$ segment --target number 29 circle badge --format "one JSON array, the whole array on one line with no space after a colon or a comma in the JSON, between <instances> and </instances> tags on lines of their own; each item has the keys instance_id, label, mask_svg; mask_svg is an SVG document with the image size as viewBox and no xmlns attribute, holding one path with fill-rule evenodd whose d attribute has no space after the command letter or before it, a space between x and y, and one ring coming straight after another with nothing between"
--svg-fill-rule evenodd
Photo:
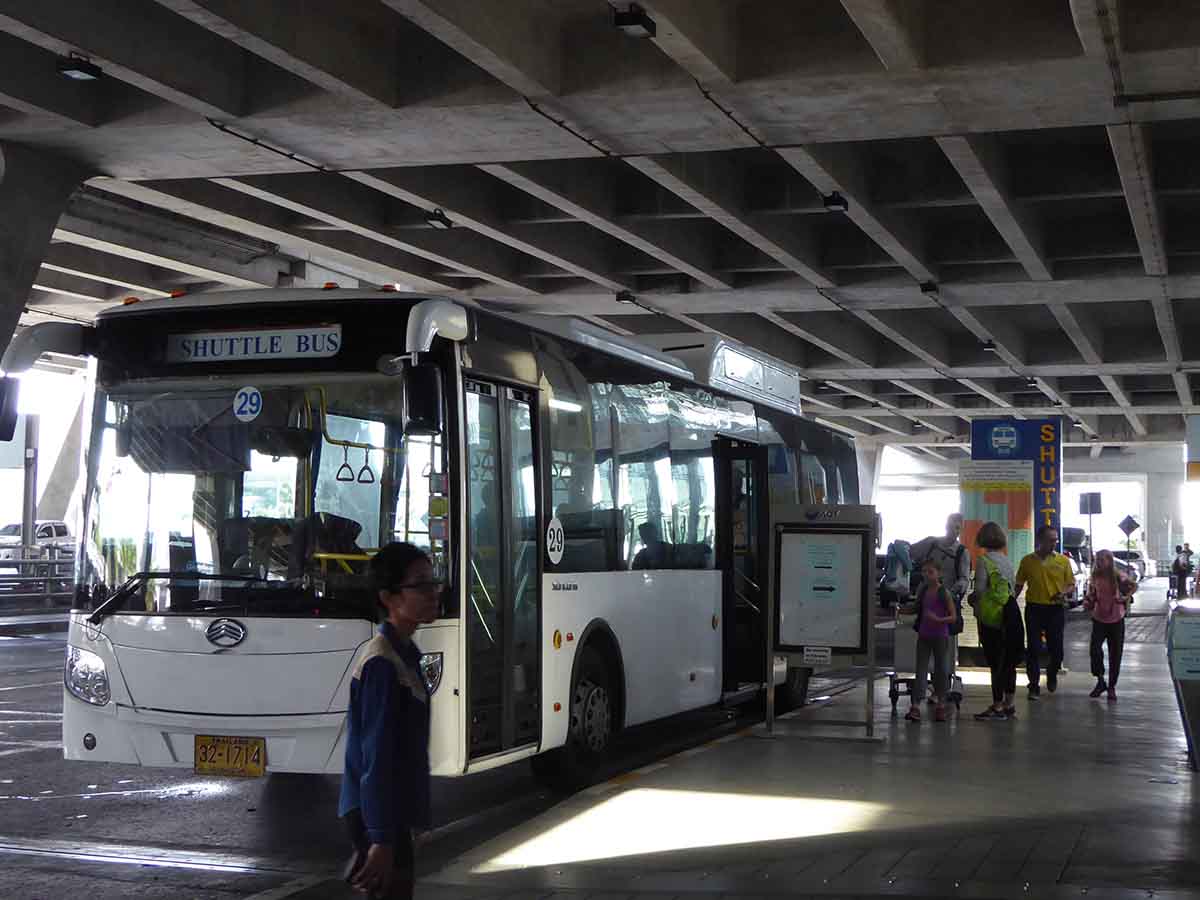
<instances>
[{"instance_id":1,"label":"number 29 circle badge","mask_svg":"<svg viewBox=\"0 0 1200 900\"><path fill-rule=\"evenodd\" d=\"M546 533L546 553L551 564L557 565L562 561L565 545L565 534L561 521L555 517L549 522Z\"/></svg>"},{"instance_id":2,"label":"number 29 circle badge","mask_svg":"<svg viewBox=\"0 0 1200 900\"><path fill-rule=\"evenodd\" d=\"M235 395L233 410L236 419L241 422L248 423L258 418L263 408L263 400L261 392L256 387L248 386L239 389Z\"/></svg>"}]
</instances>

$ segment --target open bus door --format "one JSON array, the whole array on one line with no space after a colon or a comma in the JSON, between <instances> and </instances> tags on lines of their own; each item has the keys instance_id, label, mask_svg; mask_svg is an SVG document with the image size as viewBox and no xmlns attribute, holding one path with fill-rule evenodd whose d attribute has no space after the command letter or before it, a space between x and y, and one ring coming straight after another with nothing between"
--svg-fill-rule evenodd
<instances>
[{"instance_id":1,"label":"open bus door","mask_svg":"<svg viewBox=\"0 0 1200 900\"><path fill-rule=\"evenodd\" d=\"M472 380L466 381L465 414L468 555L467 596L464 613L467 630L467 754L470 761L536 745L540 735L540 554L534 392Z\"/></svg>"},{"instance_id":2,"label":"open bus door","mask_svg":"<svg viewBox=\"0 0 1200 900\"><path fill-rule=\"evenodd\" d=\"M713 442L716 497L716 564L723 574L723 695L726 700L758 691L766 680L767 554L769 534L769 502L766 448L755 443L720 436Z\"/></svg>"}]
</instances>

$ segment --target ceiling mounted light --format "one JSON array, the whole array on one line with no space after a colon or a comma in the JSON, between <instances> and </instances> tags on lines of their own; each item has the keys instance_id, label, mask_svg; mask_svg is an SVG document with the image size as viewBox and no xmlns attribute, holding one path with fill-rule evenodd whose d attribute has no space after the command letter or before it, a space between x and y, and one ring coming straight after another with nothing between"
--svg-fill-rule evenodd
<instances>
[{"instance_id":1,"label":"ceiling mounted light","mask_svg":"<svg viewBox=\"0 0 1200 900\"><path fill-rule=\"evenodd\" d=\"M1039 385L1035 377L1028 378L1026 383L1028 388L1034 389L1038 389Z\"/></svg>"},{"instance_id":2,"label":"ceiling mounted light","mask_svg":"<svg viewBox=\"0 0 1200 900\"><path fill-rule=\"evenodd\" d=\"M985 340L987 341L982 342L982 349L987 352L993 353L997 353L998 351L994 341L990 340Z\"/></svg>"},{"instance_id":3,"label":"ceiling mounted light","mask_svg":"<svg viewBox=\"0 0 1200 900\"><path fill-rule=\"evenodd\" d=\"M930 281L920 283L920 291L927 296L937 297L939 293L937 283Z\"/></svg>"},{"instance_id":4,"label":"ceiling mounted light","mask_svg":"<svg viewBox=\"0 0 1200 900\"><path fill-rule=\"evenodd\" d=\"M74 54L64 57L60 57L57 61L57 70L59 74L76 81L95 81L100 79L103 73L100 67L84 57Z\"/></svg>"},{"instance_id":5,"label":"ceiling mounted light","mask_svg":"<svg viewBox=\"0 0 1200 900\"><path fill-rule=\"evenodd\" d=\"M441 230L447 230L453 228L453 223L441 208L437 208L427 215L426 222L430 227Z\"/></svg>"},{"instance_id":6,"label":"ceiling mounted light","mask_svg":"<svg viewBox=\"0 0 1200 900\"><path fill-rule=\"evenodd\" d=\"M835 211L846 212L848 209L848 202L843 195L836 191L822 197L824 208L828 211Z\"/></svg>"},{"instance_id":7,"label":"ceiling mounted light","mask_svg":"<svg viewBox=\"0 0 1200 900\"><path fill-rule=\"evenodd\" d=\"M622 304L635 304L636 300L632 292L625 290L619 290L615 295L615 302Z\"/></svg>"},{"instance_id":8,"label":"ceiling mounted light","mask_svg":"<svg viewBox=\"0 0 1200 900\"><path fill-rule=\"evenodd\" d=\"M613 25L630 37L641 39L652 38L656 36L656 23L639 5L631 3L624 10L614 7L613 14Z\"/></svg>"}]
</instances>

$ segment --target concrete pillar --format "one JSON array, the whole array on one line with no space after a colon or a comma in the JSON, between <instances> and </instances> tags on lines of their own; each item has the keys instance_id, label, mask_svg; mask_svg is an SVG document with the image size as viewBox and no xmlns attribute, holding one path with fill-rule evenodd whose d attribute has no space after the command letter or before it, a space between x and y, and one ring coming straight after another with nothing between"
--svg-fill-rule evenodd
<instances>
[{"instance_id":1,"label":"concrete pillar","mask_svg":"<svg viewBox=\"0 0 1200 900\"><path fill-rule=\"evenodd\" d=\"M83 404L82 399L52 468L51 473L38 502L37 518L44 520L65 520L78 479L81 459Z\"/></svg>"},{"instance_id":2,"label":"concrete pillar","mask_svg":"<svg viewBox=\"0 0 1200 900\"><path fill-rule=\"evenodd\" d=\"M39 415L27 415L25 421L24 481L22 511L22 544L26 549L35 545L35 527L37 500L38 457L39 439Z\"/></svg>"},{"instance_id":3,"label":"concrete pillar","mask_svg":"<svg viewBox=\"0 0 1200 900\"><path fill-rule=\"evenodd\" d=\"M34 279L47 250L54 228L72 193L89 174L78 164L18 145L0 141L0 352L7 347L28 299Z\"/></svg>"}]
</instances>

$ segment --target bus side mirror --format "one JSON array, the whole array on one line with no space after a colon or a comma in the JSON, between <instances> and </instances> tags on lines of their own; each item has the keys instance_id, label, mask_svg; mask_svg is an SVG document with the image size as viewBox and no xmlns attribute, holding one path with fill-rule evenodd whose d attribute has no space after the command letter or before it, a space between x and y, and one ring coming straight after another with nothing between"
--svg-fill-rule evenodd
<instances>
[{"instance_id":1,"label":"bus side mirror","mask_svg":"<svg viewBox=\"0 0 1200 900\"><path fill-rule=\"evenodd\" d=\"M443 433L444 423L444 409L440 373L434 365L410 365L405 368L404 377L406 414L404 431L406 435L436 435Z\"/></svg>"},{"instance_id":2,"label":"bus side mirror","mask_svg":"<svg viewBox=\"0 0 1200 900\"><path fill-rule=\"evenodd\" d=\"M18 403L20 382L16 378L6 377L0 378L0 441L10 442L14 439L18 418Z\"/></svg>"}]
</instances>

